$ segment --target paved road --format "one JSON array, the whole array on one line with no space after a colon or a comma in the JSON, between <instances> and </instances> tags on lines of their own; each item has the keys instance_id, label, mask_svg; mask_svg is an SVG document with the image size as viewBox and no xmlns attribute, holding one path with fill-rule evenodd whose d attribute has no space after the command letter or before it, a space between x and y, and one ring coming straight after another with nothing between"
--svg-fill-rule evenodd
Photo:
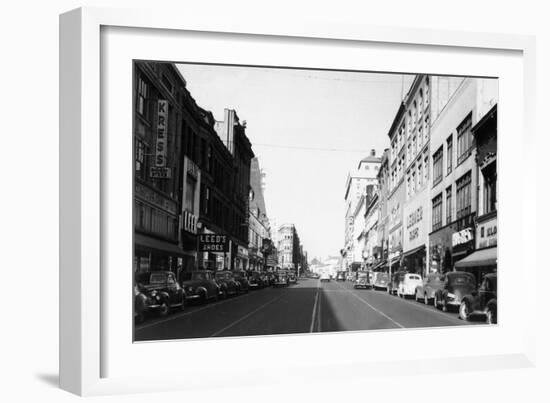
<instances>
[{"instance_id":1,"label":"paved road","mask_svg":"<svg viewBox=\"0 0 550 403\"><path fill-rule=\"evenodd\" d=\"M364 330L442 326L454 326L477 323L460 321L454 312L446 313L412 300L404 300L383 291L353 289L352 283L331 281L323 283L313 279L301 279L299 283L286 288L267 288L206 305L188 307L184 312L180 312L164 318L152 318L135 328L135 341L195 338L318 332L356 330Z\"/></svg>"}]
</instances>

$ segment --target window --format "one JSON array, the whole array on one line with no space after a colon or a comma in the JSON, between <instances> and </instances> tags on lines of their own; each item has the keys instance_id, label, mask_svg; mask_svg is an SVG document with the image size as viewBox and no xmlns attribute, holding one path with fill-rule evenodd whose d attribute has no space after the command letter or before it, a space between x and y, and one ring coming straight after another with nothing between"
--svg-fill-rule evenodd
<instances>
[{"instance_id":1,"label":"window","mask_svg":"<svg viewBox=\"0 0 550 403\"><path fill-rule=\"evenodd\" d=\"M433 156L433 174L434 178L433 183L434 186L438 184L442 179L443 151L443 147L441 146L436 152Z\"/></svg>"},{"instance_id":2,"label":"window","mask_svg":"<svg viewBox=\"0 0 550 403\"><path fill-rule=\"evenodd\" d=\"M496 211L497 207L497 200L496 183L497 179L496 166L496 162L493 162L482 171L482 173L484 180L484 214Z\"/></svg>"},{"instance_id":3,"label":"window","mask_svg":"<svg viewBox=\"0 0 550 403\"><path fill-rule=\"evenodd\" d=\"M185 197L185 209L189 211L190 212L194 212L194 205L196 181L189 175L187 175L186 181L187 187Z\"/></svg>"},{"instance_id":4,"label":"window","mask_svg":"<svg viewBox=\"0 0 550 403\"><path fill-rule=\"evenodd\" d=\"M147 173L147 159L146 157L148 153L147 151L148 149L144 142L136 138L135 141L135 176L140 179L145 180Z\"/></svg>"},{"instance_id":5,"label":"window","mask_svg":"<svg viewBox=\"0 0 550 403\"><path fill-rule=\"evenodd\" d=\"M449 186L446 190L446 203L445 207L446 215L446 225L449 225L452 221L452 186Z\"/></svg>"},{"instance_id":6,"label":"window","mask_svg":"<svg viewBox=\"0 0 550 403\"><path fill-rule=\"evenodd\" d=\"M148 120L149 118L149 85L139 76L138 81L137 102L136 109L139 114L144 118Z\"/></svg>"},{"instance_id":7,"label":"window","mask_svg":"<svg viewBox=\"0 0 550 403\"><path fill-rule=\"evenodd\" d=\"M411 196L415 194L416 192L416 171L414 166L413 165L411 172L412 172L411 177Z\"/></svg>"},{"instance_id":8,"label":"window","mask_svg":"<svg viewBox=\"0 0 550 403\"><path fill-rule=\"evenodd\" d=\"M471 174L472 173L468 172L456 182L456 208L457 220L461 218L469 215L471 211Z\"/></svg>"},{"instance_id":9,"label":"window","mask_svg":"<svg viewBox=\"0 0 550 403\"><path fill-rule=\"evenodd\" d=\"M442 227L442 194L437 195L432 201L432 231L438 230L438 229Z\"/></svg>"},{"instance_id":10,"label":"window","mask_svg":"<svg viewBox=\"0 0 550 403\"><path fill-rule=\"evenodd\" d=\"M424 161L424 183L428 183L429 171L429 165L428 167L429 162L429 158L427 154L427 152L425 152Z\"/></svg>"},{"instance_id":11,"label":"window","mask_svg":"<svg viewBox=\"0 0 550 403\"><path fill-rule=\"evenodd\" d=\"M453 151L453 139L452 135L450 135L447 140L447 176L452 171Z\"/></svg>"},{"instance_id":12,"label":"window","mask_svg":"<svg viewBox=\"0 0 550 403\"><path fill-rule=\"evenodd\" d=\"M420 189L423 183L423 172L422 174L423 167L422 162L423 161L419 160L417 166L417 189Z\"/></svg>"},{"instance_id":13,"label":"window","mask_svg":"<svg viewBox=\"0 0 550 403\"><path fill-rule=\"evenodd\" d=\"M473 136L471 130L472 117L471 112L458 127L457 130L457 165L460 165L470 154L472 146L472 142Z\"/></svg>"}]
</instances>

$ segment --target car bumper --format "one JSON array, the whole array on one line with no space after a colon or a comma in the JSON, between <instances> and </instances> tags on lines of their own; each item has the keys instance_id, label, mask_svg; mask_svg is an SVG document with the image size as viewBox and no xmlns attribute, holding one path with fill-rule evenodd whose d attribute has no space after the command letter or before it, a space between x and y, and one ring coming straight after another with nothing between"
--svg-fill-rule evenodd
<instances>
[{"instance_id":1,"label":"car bumper","mask_svg":"<svg viewBox=\"0 0 550 403\"><path fill-rule=\"evenodd\" d=\"M189 300L195 300L200 298L201 296L198 294L192 294L194 295L190 295L186 296L186 299Z\"/></svg>"}]
</instances>

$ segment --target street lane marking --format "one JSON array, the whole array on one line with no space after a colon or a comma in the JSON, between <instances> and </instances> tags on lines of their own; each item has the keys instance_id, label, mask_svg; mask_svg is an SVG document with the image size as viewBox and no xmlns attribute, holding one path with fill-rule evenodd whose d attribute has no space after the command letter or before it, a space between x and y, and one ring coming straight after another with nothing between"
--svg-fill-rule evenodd
<instances>
[{"instance_id":1,"label":"street lane marking","mask_svg":"<svg viewBox=\"0 0 550 403\"><path fill-rule=\"evenodd\" d=\"M317 288L317 289L315 297L313 309L311 319L310 333L312 333L314 328L315 320L315 313L316 313L319 296L319 282Z\"/></svg>"},{"instance_id":2,"label":"street lane marking","mask_svg":"<svg viewBox=\"0 0 550 403\"><path fill-rule=\"evenodd\" d=\"M337 283L336 283L338 286L347 291L356 298L368 306L373 310L389 320L397 326L401 328L405 328L405 326L401 325L401 324L390 317L370 304L365 300L357 295L356 293L351 290L345 288Z\"/></svg>"},{"instance_id":3,"label":"street lane marking","mask_svg":"<svg viewBox=\"0 0 550 403\"><path fill-rule=\"evenodd\" d=\"M283 297L282 296L282 295L279 296L274 298L252 311L247 314L239 319L226 326L220 330L211 335L210 337L214 337L219 335L230 328L241 322L262 309L273 302Z\"/></svg>"}]
</instances>

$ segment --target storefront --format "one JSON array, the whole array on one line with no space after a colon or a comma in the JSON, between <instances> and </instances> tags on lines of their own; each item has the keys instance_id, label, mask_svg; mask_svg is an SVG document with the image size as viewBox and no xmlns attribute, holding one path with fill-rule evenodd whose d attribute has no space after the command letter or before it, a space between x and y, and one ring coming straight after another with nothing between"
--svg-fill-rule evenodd
<instances>
[{"instance_id":1,"label":"storefront","mask_svg":"<svg viewBox=\"0 0 550 403\"><path fill-rule=\"evenodd\" d=\"M404 211L404 231L402 269L412 273L417 273L424 274L426 269L426 242L428 238L427 233L427 222L428 218L426 212L426 199L427 191L425 190L416 196L412 202L405 206Z\"/></svg>"},{"instance_id":2,"label":"storefront","mask_svg":"<svg viewBox=\"0 0 550 403\"><path fill-rule=\"evenodd\" d=\"M186 254L177 244L147 236L147 235L136 233L134 235L134 272L163 271L171 271L177 274L180 267L189 260L194 264L194 256Z\"/></svg>"}]
</instances>

